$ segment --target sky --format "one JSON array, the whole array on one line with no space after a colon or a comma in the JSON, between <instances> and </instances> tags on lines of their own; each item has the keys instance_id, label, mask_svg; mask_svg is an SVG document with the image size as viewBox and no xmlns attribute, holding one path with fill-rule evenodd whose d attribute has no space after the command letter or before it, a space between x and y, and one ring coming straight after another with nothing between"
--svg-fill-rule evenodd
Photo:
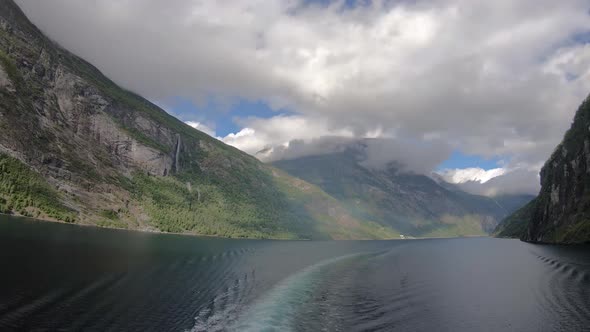
<instances>
[{"instance_id":1,"label":"sky","mask_svg":"<svg viewBox=\"0 0 590 332\"><path fill-rule=\"evenodd\" d=\"M411 171L427 174L434 172L472 192L490 195L501 193L536 193L539 188L538 172L569 127L577 107L590 92L590 3L586 0L497 0L493 1L451 0L336 1L270 0L203 1L199 0L16 0L31 20L53 40L94 64L115 82L144 96L183 121L265 161L329 152L360 140L367 141L367 165L377 168L395 160Z\"/></svg>"}]
</instances>

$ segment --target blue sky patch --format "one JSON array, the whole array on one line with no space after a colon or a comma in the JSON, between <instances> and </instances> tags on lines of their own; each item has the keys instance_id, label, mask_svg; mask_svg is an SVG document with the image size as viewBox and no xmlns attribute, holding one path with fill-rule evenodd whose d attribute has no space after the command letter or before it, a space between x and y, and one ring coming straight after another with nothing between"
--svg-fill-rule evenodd
<instances>
[{"instance_id":1,"label":"blue sky patch","mask_svg":"<svg viewBox=\"0 0 590 332\"><path fill-rule=\"evenodd\" d=\"M500 167L503 162L503 158L493 158L487 159L479 156L473 155L468 155L456 150L452 154L451 156L437 167L438 171L446 169L460 169L474 167L479 167L485 170L493 169Z\"/></svg>"},{"instance_id":2,"label":"blue sky patch","mask_svg":"<svg viewBox=\"0 0 590 332\"><path fill-rule=\"evenodd\" d=\"M243 99L238 99L225 103L220 103L212 99L201 105L195 103L189 99L181 97L175 97L173 100L165 102L168 112L182 121L192 121L199 122L214 129L217 136L223 137L230 133L235 133L242 129L238 121L241 118L255 117L258 118L268 118L279 115L290 115L294 113L285 109L273 110L265 101L251 101Z\"/></svg>"}]
</instances>

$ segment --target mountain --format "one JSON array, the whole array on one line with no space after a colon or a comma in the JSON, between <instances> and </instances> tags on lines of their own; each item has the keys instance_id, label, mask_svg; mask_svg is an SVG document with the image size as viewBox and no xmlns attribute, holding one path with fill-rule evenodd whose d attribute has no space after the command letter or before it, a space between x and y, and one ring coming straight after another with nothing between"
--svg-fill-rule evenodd
<instances>
[{"instance_id":1,"label":"mountain","mask_svg":"<svg viewBox=\"0 0 590 332\"><path fill-rule=\"evenodd\" d=\"M536 204L537 200L533 199L527 204L510 215L503 220L501 222L494 231L493 234L498 237L517 238L524 234L528 225L528 221L531 220Z\"/></svg>"},{"instance_id":2,"label":"mountain","mask_svg":"<svg viewBox=\"0 0 590 332\"><path fill-rule=\"evenodd\" d=\"M556 148L543 167L540 173L541 183L541 190L535 200L502 222L495 233L501 236L519 237L525 241L544 243L569 243L590 242L590 96L581 105L577 111L570 129L566 133L563 140Z\"/></svg>"},{"instance_id":3,"label":"mountain","mask_svg":"<svg viewBox=\"0 0 590 332\"><path fill-rule=\"evenodd\" d=\"M416 236L446 236L485 235L492 231L499 221L532 198L527 195L517 195L492 198L465 193L452 184L440 183L427 176L402 171L400 167L393 163L384 168L374 168L363 164L365 142L361 142L343 151L322 155L318 155L274 162L274 166L306 181L315 184L344 204L351 214L358 218L374 221L382 225L389 226L405 235Z\"/></svg>"},{"instance_id":4,"label":"mountain","mask_svg":"<svg viewBox=\"0 0 590 332\"><path fill-rule=\"evenodd\" d=\"M139 95L121 88L90 64L54 43L30 22L12 0L0 0L0 212L75 223L144 230L236 237L312 239L390 238L399 236L391 229L353 216L335 199L317 187L282 172L181 122Z\"/></svg>"}]
</instances>

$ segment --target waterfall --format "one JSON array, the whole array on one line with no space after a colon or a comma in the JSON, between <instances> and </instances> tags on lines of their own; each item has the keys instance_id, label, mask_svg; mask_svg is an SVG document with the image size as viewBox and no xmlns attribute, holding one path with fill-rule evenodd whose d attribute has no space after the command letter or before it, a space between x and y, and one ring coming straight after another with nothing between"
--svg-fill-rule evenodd
<instances>
[{"instance_id":1,"label":"waterfall","mask_svg":"<svg viewBox=\"0 0 590 332\"><path fill-rule=\"evenodd\" d=\"M179 158L180 149L181 145L181 139L179 134L176 134L177 142L176 141L175 156L173 168L176 174L177 172L177 175L180 171Z\"/></svg>"}]
</instances>

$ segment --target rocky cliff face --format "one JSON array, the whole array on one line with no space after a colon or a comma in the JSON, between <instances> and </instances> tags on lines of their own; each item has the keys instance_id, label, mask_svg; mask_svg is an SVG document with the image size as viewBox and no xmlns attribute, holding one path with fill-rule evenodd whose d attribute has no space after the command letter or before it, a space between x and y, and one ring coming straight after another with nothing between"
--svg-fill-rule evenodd
<instances>
[{"instance_id":1,"label":"rocky cliff face","mask_svg":"<svg viewBox=\"0 0 590 332\"><path fill-rule=\"evenodd\" d=\"M109 95L85 76L94 74L98 80L105 80L104 84L111 84L96 69L53 44L37 31L35 27L17 20L20 16L19 10L11 3L5 1L2 5L0 44L3 60L3 69L0 75L0 85L2 91L4 125L13 124L12 128L7 128L12 135L0 135L2 149L13 155L26 155L21 158L39 168L52 168L41 166L46 165L66 169L62 174L67 174L68 163L77 159L87 163L97 171L108 173L109 169L98 168L101 157L115 169L128 172L132 169L138 169L155 174L162 175L172 167L172 158L165 150L175 144L173 132L168 128L161 126L153 119L133 110L127 105ZM70 65L74 60L80 68L85 65L90 73L83 73ZM145 138L153 145L161 145L155 147L140 143L140 138ZM62 160L55 155L62 155L64 151L69 154L69 160ZM133 130L140 131L142 135L133 135ZM57 170L52 175L59 178L60 174Z\"/></svg>"},{"instance_id":2,"label":"rocky cliff face","mask_svg":"<svg viewBox=\"0 0 590 332\"><path fill-rule=\"evenodd\" d=\"M0 212L112 227L239 237L304 238L387 238L395 235L394 231L366 221L354 219L343 210L337 201L317 188L311 188L286 174L279 173L250 156L182 123L145 99L116 85L91 65L57 45L43 35L11 0L0 0Z\"/></svg>"},{"instance_id":3,"label":"rocky cliff face","mask_svg":"<svg viewBox=\"0 0 590 332\"><path fill-rule=\"evenodd\" d=\"M0 91L2 98L0 113L0 125L3 130L0 136L0 150L24 162L39 172L66 193L74 195L80 189L95 197L82 205L92 202L101 205L101 194L108 179L138 171L154 175L164 175L173 168L173 159L169 151L175 144L175 134L171 128L162 125L153 118L135 110L129 101L108 94L108 88L116 89L115 85L99 73L95 68L55 45L41 34L22 14L12 2L2 0L0 18L0 54L2 61L0 76ZM144 101L155 112L155 108Z\"/></svg>"},{"instance_id":4,"label":"rocky cliff face","mask_svg":"<svg viewBox=\"0 0 590 332\"><path fill-rule=\"evenodd\" d=\"M526 241L550 243L565 243L586 242L590 241L590 98L587 98L578 109L571 127L565 135L563 140L545 164L540 173L542 187L533 210L532 216L524 233L521 238Z\"/></svg>"}]
</instances>

